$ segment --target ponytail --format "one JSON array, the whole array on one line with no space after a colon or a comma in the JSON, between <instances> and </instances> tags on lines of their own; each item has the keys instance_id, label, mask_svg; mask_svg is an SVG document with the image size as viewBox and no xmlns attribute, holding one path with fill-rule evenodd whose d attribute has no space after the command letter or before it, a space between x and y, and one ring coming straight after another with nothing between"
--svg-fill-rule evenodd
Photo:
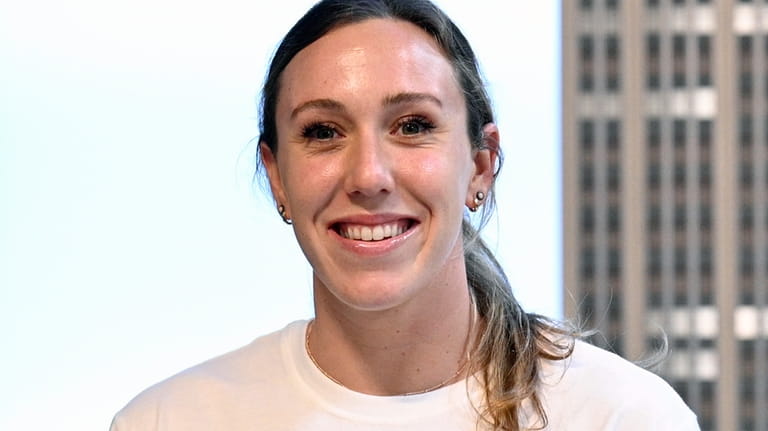
<instances>
[{"instance_id":1,"label":"ponytail","mask_svg":"<svg viewBox=\"0 0 768 431\"><path fill-rule=\"evenodd\" d=\"M541 428L545 427L548 420L537 391L540 374L540 359L561 360L571 356L576 331L545 317L525 312L515 298L508 280L503 270L475 228L465 219L462 226L464 242L464 253L468 284L479 314L484 322L484 329L472 358L473 369L480 370L484 385L485 404L480 411L481 418L495 430L520 431L523 400L530 400L534 413L539 416Z\"/></svg>"}]
</instances>

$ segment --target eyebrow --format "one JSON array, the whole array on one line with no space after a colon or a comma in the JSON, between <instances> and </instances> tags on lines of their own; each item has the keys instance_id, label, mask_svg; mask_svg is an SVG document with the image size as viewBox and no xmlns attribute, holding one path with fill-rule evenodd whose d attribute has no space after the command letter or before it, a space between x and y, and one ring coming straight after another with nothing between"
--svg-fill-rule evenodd
<instances>
[{"instance_id":1,"label":"eyebrow","mask_svg":"<svg viewBox=\"0 0 768 431\"><path fill-rule=\"evenodd\" d=\"M403 92L385 98L383 104L384 106L421 102L430 102L442 107L442 103L441 100L431 94L425 93Z\"/></svg>"},{"instance_id":2,"label":"eyebrow","mask_svg":"<svg viewBox=\"0 0 768 431\"><path fill-rule=\"evenodd\" d=\"M382 104L388 106L412 103L421 102L431 102L442 108L442 101L435 96L425 93L403 92L397 94L385 97ZM342 103L332 99L315 99L303 103L296 107L291 113L292 119L305 110L314 109L323 109L343 113L347 111Z\"/></svg>"},{"instance_id":3,"label":"eyebrow","mask_svg":"<svg viewBox=\"0 0 768 431\"><path fill-rule=\"evenodd\" d=\"M294 119L297 115L303 111L310 109L322 109L334 111L339 112L345 112L346 110L343 104L339 102L332 99L315 99L303 103L296 107L291 113L291 119Z\"/></svg>"}]
</instances>

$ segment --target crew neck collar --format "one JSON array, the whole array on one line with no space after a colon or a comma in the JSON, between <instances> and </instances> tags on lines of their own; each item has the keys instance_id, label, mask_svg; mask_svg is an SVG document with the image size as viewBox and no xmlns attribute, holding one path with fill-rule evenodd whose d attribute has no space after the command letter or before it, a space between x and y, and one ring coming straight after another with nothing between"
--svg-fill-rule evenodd
<instances>
[{"instance_id":1,"label":"crew neck collar","mask_svg":"<svg viewBox=\"0 0 768 431\"><path fill-rule=\"evenodd\" d=\"M470 377L423 394L387 396L370 395L354 391L331 380L318 369L308 356L305 347L305 337L308 321L299 321L287 326L281 344L283 358L294 379L293 383L313 402L321 406L324 410L360 423L408 423L418 420L449 413L454 414L457 408L467 409L468 414L476 416L475 410L467 400L470 393L476 405L481 393L476 377Z\"/></svg>"}]
</instances>

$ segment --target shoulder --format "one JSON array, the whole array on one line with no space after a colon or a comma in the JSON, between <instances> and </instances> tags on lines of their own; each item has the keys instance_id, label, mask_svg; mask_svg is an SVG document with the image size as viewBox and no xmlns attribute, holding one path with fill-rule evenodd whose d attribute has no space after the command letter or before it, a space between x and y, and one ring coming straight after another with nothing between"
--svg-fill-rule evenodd
<instances>
[{"instance_id":1,"label":"shoulder","mask_svg":"<svg viewBox=\"0 0 768 431\"><path fill-rule=\"evenodd\" d=\"M561 361L543 361L542 366L542 377L541 394L552 426L566 419L572 423L574 417L590 429L609 430L698 430L695 416L675 391L660 377L616 355L582 341L576 341L573 353L568 359ZM554 426L550 429L583 429L587 428Z\"/></svg>"},{"instance_id":2,"label":"shoulder","mask_svg":"<svg viewBox=\"0 0 768 431\"><path fill-rule=\"evenodd\" d=\"M111 429L115 431L185 429L203 429L201 424L185 426L179 422L208 417L212 414L228 414L232 417L236 417L240 408L247 408L246 404L262 402L268 395L265 388L271 388L282 379L286 372L282 359L282 343L284 338L305 322L294 322L282 330L260 337L243 347L196 365L150 387L139 394L115 415Z\"/></svg>"}]
</instances>

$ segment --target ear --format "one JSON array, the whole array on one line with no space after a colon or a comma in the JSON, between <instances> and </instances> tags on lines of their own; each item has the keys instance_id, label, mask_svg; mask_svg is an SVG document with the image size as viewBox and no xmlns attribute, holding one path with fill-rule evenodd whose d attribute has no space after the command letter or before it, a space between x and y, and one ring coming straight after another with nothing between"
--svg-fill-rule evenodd
<instances>
[{"instance_id":1,"label":"ear","mask_svg":"<svg viewBox=\"0 0 768 431\"><path fill-rule=\"evenodd\" d=\"M475 169L469 185L467 200L467 205L471 208L475 207L474 200L477 192L482 192L487 196L489 191L494 183L499 151L499 136L498 127L493 123L488 123L483 128L483 145L481 149L474 151L473 156L474 167Z\"/></svg>"},{"instance_id":2,"label":"ear","mask_svg":"<svg viewBox=\"0 0 768 431\"><path fill-rule=\"evenodd\" d=\"M272 195L277 205L284 205L286 209L286 213L290 215L290 210L280 175L278 164L275 155L267 144L261 141L260 146L260 155L267 174Z\"/></svg>"}]
</instances>

